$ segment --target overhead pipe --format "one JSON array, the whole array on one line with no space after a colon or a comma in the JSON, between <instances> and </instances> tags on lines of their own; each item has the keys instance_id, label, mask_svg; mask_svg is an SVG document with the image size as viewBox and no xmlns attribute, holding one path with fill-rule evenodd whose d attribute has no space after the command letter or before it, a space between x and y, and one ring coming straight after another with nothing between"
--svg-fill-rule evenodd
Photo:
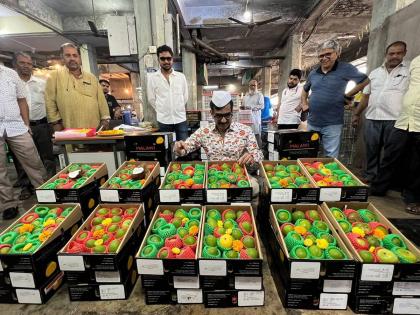
<instances>
[{"instance_id":1,"label":"overhead pipe","mask_svg":"<svg viewBox=\"0 0 420 315\"><path fill-rule=\"evenodd\" d=\"M208 50L218 57L222 59L228 60L229 58L229 56L225 54L220 53L220 52L211 46L201 40L197 37L197 31L195 30L193 30L192 35L192 40L198 45Z\"/></svg>"}]
</instances>

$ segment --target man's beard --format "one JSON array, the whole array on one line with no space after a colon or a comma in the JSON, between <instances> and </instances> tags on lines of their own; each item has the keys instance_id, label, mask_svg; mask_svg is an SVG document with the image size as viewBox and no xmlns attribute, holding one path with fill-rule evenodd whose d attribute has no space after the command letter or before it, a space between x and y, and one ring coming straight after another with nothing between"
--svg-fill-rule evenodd
<instances>
[{"instance_id":1,"label":"man's beard","mask_svg":"<svg viewBox=\"0 0 420 315\"><path fill-rule=\"evenodd\" d=\"M293 88L297 86L297 84L293 84L287 83L287 85L289 88Z\"/></svg>"}]
</instances>

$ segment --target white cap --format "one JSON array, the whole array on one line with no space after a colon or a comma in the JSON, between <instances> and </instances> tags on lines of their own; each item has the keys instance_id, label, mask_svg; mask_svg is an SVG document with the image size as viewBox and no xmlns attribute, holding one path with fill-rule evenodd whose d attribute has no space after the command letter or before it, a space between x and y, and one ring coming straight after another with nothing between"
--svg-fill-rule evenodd
<instances>
[{"instance_id":1,"label":"white cap","mask_svg":"<svg viewBox=\"0 0 420 315\"><path fill-rule=\"evenodd\" d=\"M229 92L220 90L221 91L214 91L212 95L212 99L211 100L216 107L221 108L225 106L232 100L231 96Z\"/></svg>"}]
</instances>

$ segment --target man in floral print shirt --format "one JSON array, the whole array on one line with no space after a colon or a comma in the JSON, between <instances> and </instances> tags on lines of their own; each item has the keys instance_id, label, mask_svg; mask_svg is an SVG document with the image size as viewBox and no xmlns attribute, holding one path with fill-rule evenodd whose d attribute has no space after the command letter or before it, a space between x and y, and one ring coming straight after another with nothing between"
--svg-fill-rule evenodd
<instances>
[{"instance_id":1,"label":"man in floral print shirt","mask_svg":"<svg viewBox=\"0 0 420 315\"><path fill-rule=\"evenodd\" d=\"M252 168L263 159L263 155L259 148L254 134L251 128L245 125L238 123L232 121L233 102L229 93L225 91L215 91L210 102L211 113L215 122L206 127L200 128L185 141L179 141L175 143L175 153L179 156L183 156L202 147L210 161L236 160L241 164L249 166Z\"/></svg>"}]
</instances>

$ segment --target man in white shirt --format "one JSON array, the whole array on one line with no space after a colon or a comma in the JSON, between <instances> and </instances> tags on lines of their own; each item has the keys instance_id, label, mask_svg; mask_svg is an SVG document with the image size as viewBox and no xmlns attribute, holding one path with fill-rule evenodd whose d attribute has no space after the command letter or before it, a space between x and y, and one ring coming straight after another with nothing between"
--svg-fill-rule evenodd
<instances>
[{"instance_id":1,"label":"man in white shirt","mask_svg":"<svg viewBox=\"0 0 420 315\"><path fill-rule=\"evenodd\" d=\"M264 97L262 93L258 91L258 82L255 80L251 80L249 83L249 91L244 97L242 103L241 109L252 110L252 129L256 137L258 143L261 147L261 112L264 107Z\"/></svg>"},{"instance_id":2,"label":"man in white shirt","mask_svg":"<svg viewBox=\"0 0 420 315\"><path fill-rule=\"evenodd\" d=\"M147 87L147 93L148 101L152 107L156 110L157 117L157 121L159 125L159 130L163 132L176 132L176 140L185 140L188 136L188 127L186 119L186 111L185 106L188 100L188 88L185 76L181 73L173 70L173 50L168 46L164 45L157 48L157 53L160 65L160 70L149 75Z\"/></svg>"},{"instance_id":3,"label":"man in white shirt","mask_svg":"<svg viewBox=\"0 0 420 315\"><path fill-rule=\"evenodd\" d=\"M18 201L15 197L12 185L8 177L6 159L5 144L7 143L8 147L15 154L29 178L34 187L40 186L43 182L43 178L45 174L45 170L30 133L29 110L26 100L26 93L24 84L15 71L0 65L0 165L0 207L2 211L2 216L4 220L8 220L12 219L18 215Z\"/></svg>"},{"instance_id":4,"label":"man in white shirt","mask_svg":"<svg viewBox=\"0 0 420 315\"><path fill-rule=\"evenodd\" d=\"M56 172L56 167L55 158L53 154L52 134L52 130L46 118L46 110L44 96L46 81L32 75L33 65L32 59L29 54L22 52L18 52L14 54L13 65L20 78L24 83L26 89L27 101L29 108L30 127L33 139L47 172L48 177L54 176ZM33 193L34 188L31 184L29 179L22 167L17 158L13 155L16 170L18 174L18 184L22 190L19 199L22 200L28 199Z\"/></svg>"},{"instance_id":5,"label":"man in white shirt","mask_svg":"<svg viewBox=\"0 0 420 315\"><path fill-rule=\"evenodd\" d=\"M278 123L278 129L297 129L301 121L301 111L296 111L300 104L301 96L303 90L303 86L299 84L302 75L302 71L298 69L292 69L289 75L287 86L282 92L279 98L279 102L275 116L273 117L273 121Z\"/></svg>"},{"instance_id":6,"label":"man in white shirt","mask_svg":"<svg viewBox=\"0 0 420 315\"><path fill-rule=\"evenodd\" d=\"M363 91L362 99L359 105L355 110L353 120L353 125L357 125L361 113L367 107L366 114L365 130L366 155L367 163L365 173L365 178L366 182L372 182L377 175L381 162L381 153L383 148L387 146L394 125L399 116L402 106L403 97L408 88L409 80L409 63L403 59L406 54L406 42L398 41L389 45L386 49L385 62L379 67L373 70L369 75L370 83Z\"/></svg>"}]
</instances>

